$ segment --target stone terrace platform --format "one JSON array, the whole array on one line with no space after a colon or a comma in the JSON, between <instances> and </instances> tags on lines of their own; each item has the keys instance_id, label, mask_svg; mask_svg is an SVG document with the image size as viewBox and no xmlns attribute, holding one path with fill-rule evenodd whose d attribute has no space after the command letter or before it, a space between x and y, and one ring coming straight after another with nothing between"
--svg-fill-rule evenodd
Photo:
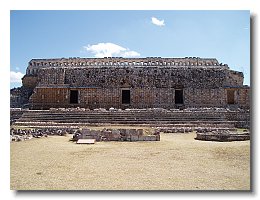
<instances>
[{"instance_id":1,"label":"stone terrace platform","mask_svg":"<svg viewBox=\"0 0 260 200\"><path fill-rule=\"evenodd\" d=\"M224 109L188 109L182 110L174 109L170 110L160 109L129 109L123 110L109 109L111 110L100 109L90 110L78 108L74 109L61 109L39 110L24 110L22 116L13 123L14 125L21 126L40 126L38 125L47 126L68 126L73 125L82 126L86 126L90 124L119 124L134 125L169 126L193 126L191 127L202 126L225 127L248 128L250 127L250 113L246 110L237 110L233 111ZM12 110L11 112L11 118L12 116Z\"/></svg>"}]
</instances>

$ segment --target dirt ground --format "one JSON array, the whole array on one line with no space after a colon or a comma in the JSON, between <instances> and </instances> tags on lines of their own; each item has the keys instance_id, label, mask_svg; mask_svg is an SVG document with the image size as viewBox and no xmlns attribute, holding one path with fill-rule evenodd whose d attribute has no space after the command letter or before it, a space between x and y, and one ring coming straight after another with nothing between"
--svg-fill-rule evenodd
<instances>
[{"instance_id":1,"label":"dirt ground","mask_svg":"<svg viewBox=\"0 0 260 200\"><path fill-rule=\"evenodd\" d=\"M10 186L12 190L250 190L250 141L232 142L214 142L194 140L195 133L187 134L161 134L161 141L151 142L99 142L93 145L79 145L69 141L72 135L65 136L53 136L46 138L33 139L21 142L10 142L11 158L11 184Z\"/></svg>"}]
</instances>

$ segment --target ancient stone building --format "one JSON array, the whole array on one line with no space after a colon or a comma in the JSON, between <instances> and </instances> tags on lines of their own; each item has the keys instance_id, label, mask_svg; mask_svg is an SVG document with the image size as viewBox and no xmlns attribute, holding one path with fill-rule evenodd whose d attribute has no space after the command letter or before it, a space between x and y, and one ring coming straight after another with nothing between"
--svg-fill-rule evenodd
<instances>
[{"instance_id":1,"label":"ancient stone building","mask_svg":"<svg viewBox=\"0 0 260 200\"><path fill-rule=\"evenodd\" d=\"M10 90L10 107L13 108L28 108L29 105L28 104L29 98L31 95L33 91L33 89L22 86L23 87L14 88Z\"/></svg>"},{"instance_id":2,"label":"ancient stone building","mask_svg":"<svg viewBox=\"0 0 260 200\"><path fill-rule=\"evenodd\" d=\"M199 107L222 107L249 108L249 99L250 87L243 85L243 73L231 70L226 64L219 63L217 59L192 57L178 58L163 58L159 57L137 58L130 58L106 57L104 58L71 58L49 59L32 59L27 68L26 74L22 79L24 87L30 90L32 94L29 98L29 104L31 109L46 109L58 107L80 107L93 109L96 108L109 108L111 107L124 109L127 108L176 108Z\"/></svg>"}]
</instances>

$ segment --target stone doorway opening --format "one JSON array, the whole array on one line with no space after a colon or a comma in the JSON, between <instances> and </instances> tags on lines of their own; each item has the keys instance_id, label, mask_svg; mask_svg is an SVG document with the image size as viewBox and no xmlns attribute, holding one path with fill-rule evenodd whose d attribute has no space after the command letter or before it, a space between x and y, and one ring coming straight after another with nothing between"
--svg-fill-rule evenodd
<instances>
[{"instance_id":1,"label":"stone doorway opening","mask_svg":"<svg viewBox=\"0 0 260 200\"><path fill-rule=\"evenodd\" d=\"M235 91L233 90L227 90L227 103L230 104L235 104Z\"/></svg>"},{"instance_id":2,"label":"stone doorway opening","mask_svg":"<svg viewBox=\"0 0 260 200\"><path fill-rule=\"evenodd\" d=\"M175 92L175 104L183 104L183 89L176 89Z\"/></svg>"},{"instance_id":3,"label":"stone doorway opening","mask_svg":"<svg viewBox=\"0 0 260 200\"><path fill-rule=\"evenodd\" d=\"M70 90L70 104L78 104L78 90Z\"/></svg>"},{"instance_id":4,"label":"stone doorway opening","mask_svg":"<svg viewBox=\"0 0 260 200\"><path fill-rule=\"evenodd\" d=\"M122 92L122 104L130 104L130 90L128 89L123 89Z\"/></svg>"}]
</instances>

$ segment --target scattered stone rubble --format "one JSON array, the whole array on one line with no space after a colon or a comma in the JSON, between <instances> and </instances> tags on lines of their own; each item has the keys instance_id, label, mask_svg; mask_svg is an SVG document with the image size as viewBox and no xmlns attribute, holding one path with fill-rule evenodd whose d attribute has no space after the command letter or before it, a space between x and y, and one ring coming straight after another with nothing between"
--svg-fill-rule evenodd
<instances>
[{"instance_id":1,"label":"scattered stone rubble","mask_svg":"<svg viewBox=\"0 0 260 200\"><path fill-rule=\"evenodd\" d=\"M83 112L129 112L181 112L179 111L186 112L197 112L195 111L202 112L202 111L209 112L227 112L232 111L249 112L249 109L243 109L235 107L228 108L212 107L201 107L197 108L193 107L189 107L182 109L175 109L155 108L141 108L143 109L133 108L119 109L111 107L109 109L103 108L98 108L92 109L81 107L78 107L74 108L50 108L49 111L52 112L61 112L59 111L66 112L78 112L76 111ZM11 111L17 111L17 110L21 111L23 109L19 108L11 108Z\"/></svg>"},{"instance_id":2,"label":"scattered stone rubble","mask_svg":"<svg viewBox=\"0 0 260 200\"><path fill-rule=\"evenodd\" d=\"M95 141L127 141L131 142L138 141L160 141L160 132L156 130L150 135L145 135L143 129L109 129L97 130L83 129L81 133L78 133L74 134L72 140L76 141L80 139L95 139Z\"/></svg>"},{"instance_id":3,"label":"scattered stone rubble","mask_svg":"<svg viewBox=\"0 0 260 200\"><path fill-rule=\"evenodd\" d=\"M158 127L154 129L152 133L146 135L144 129L108 129L104 128L103 130L91 130L87 128L81 130L78 128L53 128L45 127L47 128L17 129L10 129L10 142L16 142L28 140L34 138L48 137L50 135L55 135L64 136L67 134L73 134L72 141L77 141L80 139L93 139L96 141L127 141L131 142L138 141L160 141L160 133L188 133L196 130L196 140L215 141L219 141L223 142L228 141L239 141L250 140L250 134L249 130L245 130L242 132L238 132L236 128L210 127Z\"/></svg>"},{"instance_id":4,"label":"scattered stone rubble","mask_svg":"<svg viewBox=\"0 0 260 200\"><path fill-rule=\"evenodd\" d=\"M73 134L78 132L80 130L69 128L47 128L23 129L15 129L11 128L10 131L10 141L12 141L16 142L28 140L34 138L49 137L47 136L53 135L64 136L67 134Z\"/></svg>"}]
</instances>

